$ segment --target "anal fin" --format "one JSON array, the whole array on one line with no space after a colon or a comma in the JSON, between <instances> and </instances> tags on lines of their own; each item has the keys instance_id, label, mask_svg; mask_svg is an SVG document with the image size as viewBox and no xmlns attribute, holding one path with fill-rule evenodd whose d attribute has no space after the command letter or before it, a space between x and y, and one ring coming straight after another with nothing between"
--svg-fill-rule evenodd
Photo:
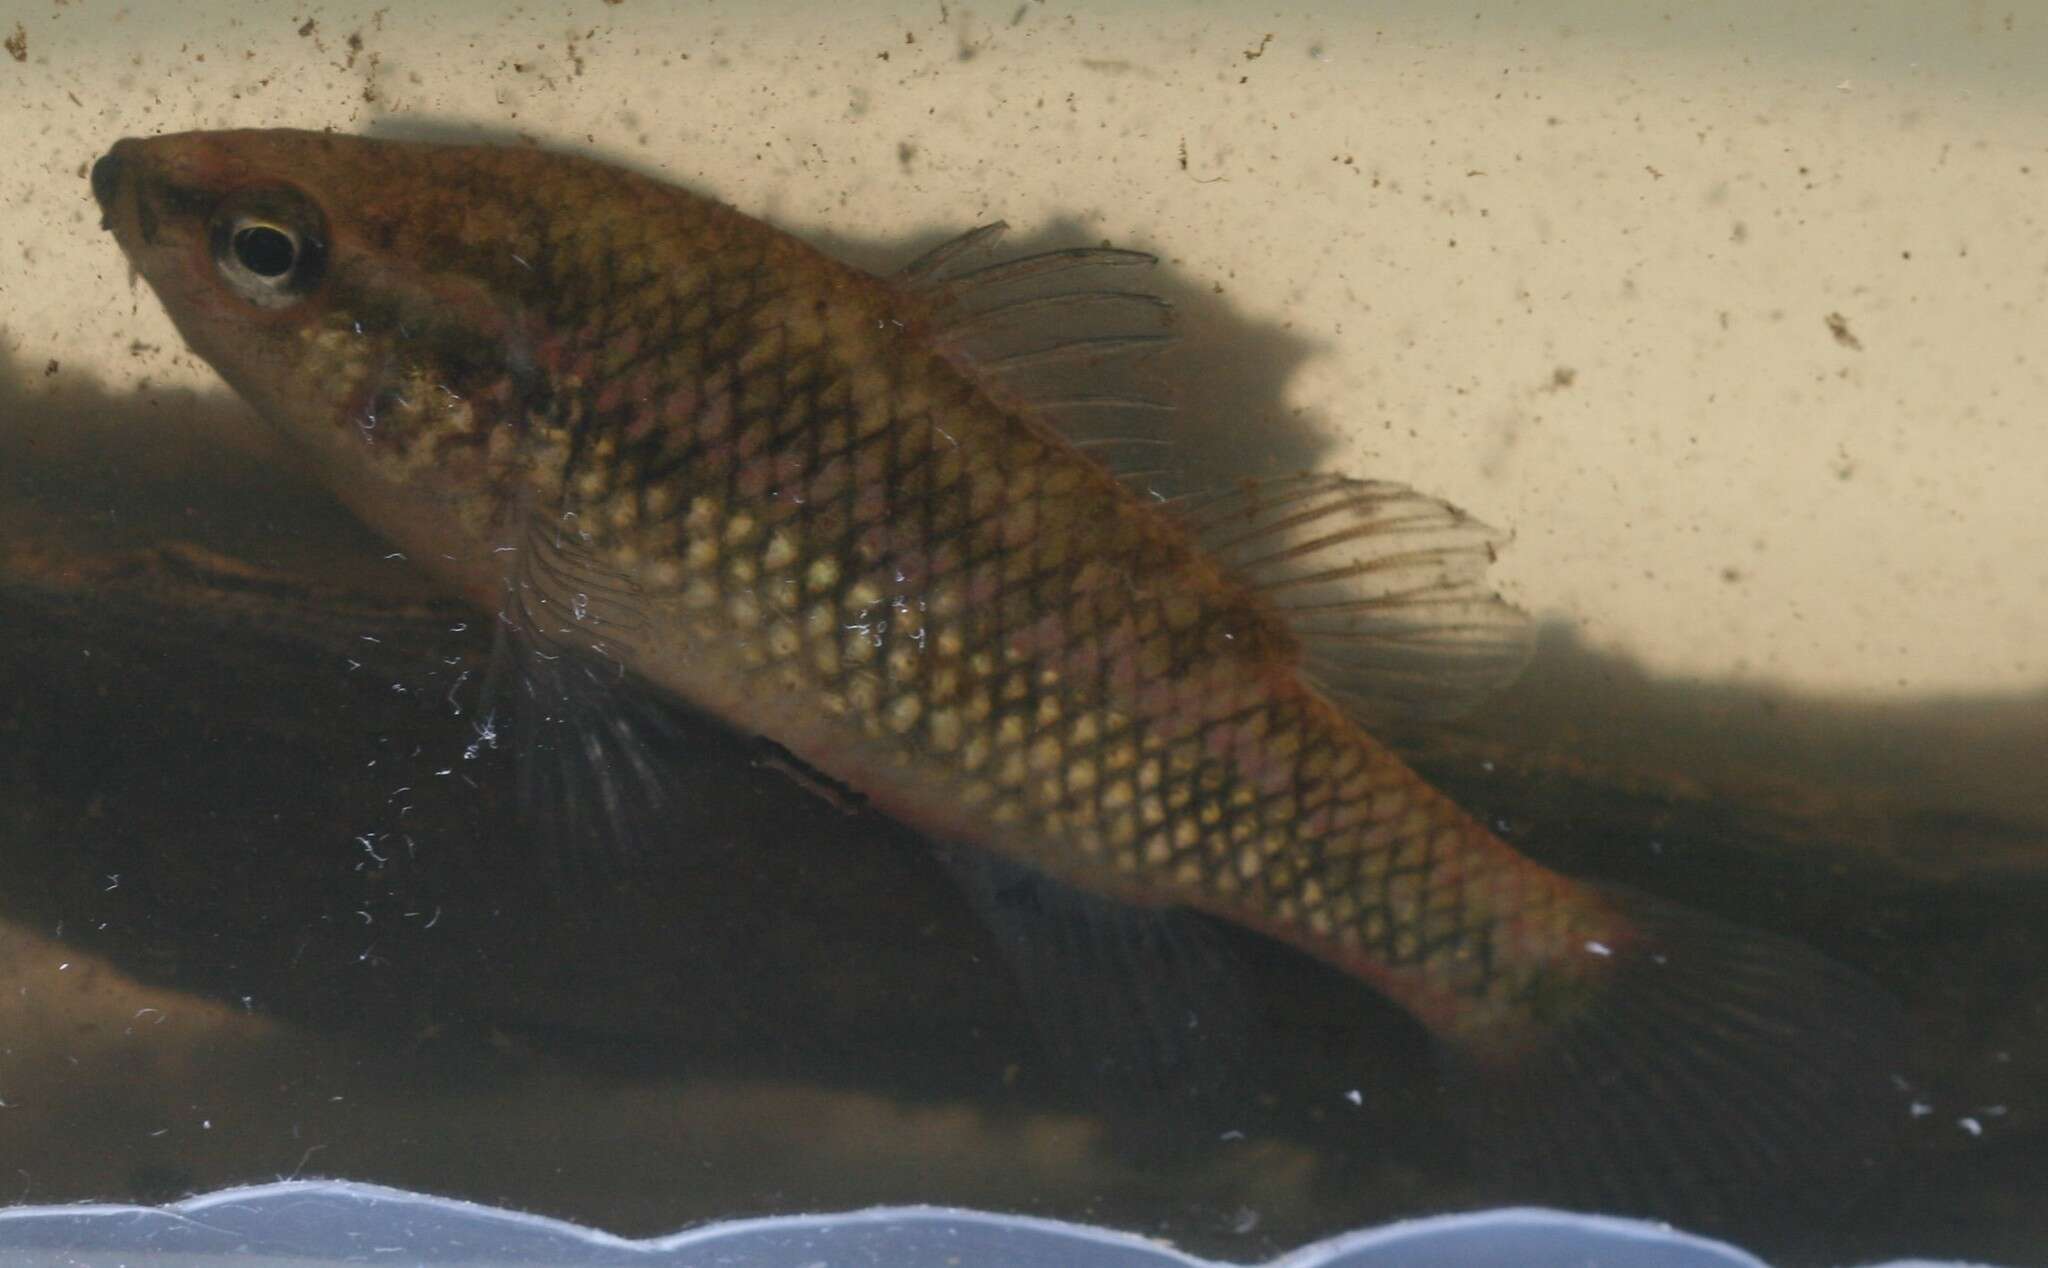
<instances>
[{"instance_id":1,"label":"anal fin","mask_svg":"<svg viewBox=\"0 0 2048 1268\"><path fill-rule=\"evenodd\" d=\"M1201 1101L1224 1089L1243 1070L1257 1018L1244 966L1218 930L1197 913L1176 909L1135 907L1077 890L1026 866L964 847L944 847L940 855L997 941L1014 976L1042 1045L1061 1082L1102 1106L1147 1109Z\"/></svg>"}]
</instances>

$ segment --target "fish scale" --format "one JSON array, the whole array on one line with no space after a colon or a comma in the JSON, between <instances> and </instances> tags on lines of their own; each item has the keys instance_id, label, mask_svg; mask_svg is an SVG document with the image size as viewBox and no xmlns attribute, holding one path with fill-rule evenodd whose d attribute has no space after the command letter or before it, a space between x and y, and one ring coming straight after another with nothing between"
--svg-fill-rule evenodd
<instances>
[{"instance_id":1,"label":"fish scale","mask_svg":"<svg viewBox=\"0 0 2048 1268\"><path fill-rule=\"evenodd\" d=\"M1118 356L1156 341L1157 302L1113 287L1046 289L1071 270L1130 266L1145 257L1094 249L975 266L995 230L976 230L886 280L857 271L725 206L618 168L534 149L407 144L295 132L198 133L119 142L91 173L106 222L192 347L290 438L355 512L477 604L496 612L536 709L581 732L553 751L590 769L601 803L616 810L633 778L653 781L620 692L665 693L761 734L907 823L1136 906L1196 908L1290 943L1385 992L1436 1033L1479 1156L1539 1193L1646 1213L1712 1217L1793 1191L1822 1201L1871 1174L1887 1147L1901 1023L1881 989L1795 942L1540 868L1422 781L1360 724L1359 717L1470 700L1512 675L1524 646L1521 621L1478 585L1495 537L1452 507L1395 485L1305 474L1159 503L1089 456L1077 416L1099 407L1124 420L1147 402L1091 383ZM1004 324L1027 314L1051 327L1050 342L1022 343Z\"/></svg>"},{"instance_id":2,"label":"fish scale","mask_svg":"<svg viewBox=\"0 0 2048 1268\"><path fill-rule=\"evenodd\" d=\"M591 553L637 581L641 605L685 609L691 660L745 676L747 697L777 692L813 706L845 727L827 746L864 749L867 793L911 821L931 821L923 800L964 807L997 828L1008 851L1059 875L1144 898L1203 906L1373 964L1377 977L1420 1007L1451 997L1512 1000L1524 984L1492 969L1495 914L1461 880L1472 852L1514 875L1500 908L1526 928L1546 919L1544 879L1367 737L1273 663L1288 637L1276 619L1199 567L1193 549L1084 456L977 398L971 384L888 317L793 335L780 313L831 306L841 288L762 272L752 251L730 253L743 273L702 283L717 302L699 306L656 271L637 290L606 287L609 313L701 312L675 339L606 373L652 376L641 398L597 410L589 384L555 386L570 435L569 498L551 480L532 490L544 516L574 513ZM632 435L650 401L704 382L728 382L729 408L703 400L681 425ZM559 353L568 365L601 352L621 329L562 306L554 320L594 334ZM815 744L798 751L830 773L843 762ZM663 218L687 245L690 216ZM1137 690L1138 681L1180 684L1165 693ZM654 489L668 517L645 513ZM1597 909L1574 923L1604 929Z\"/></svg>"}]
</instances>

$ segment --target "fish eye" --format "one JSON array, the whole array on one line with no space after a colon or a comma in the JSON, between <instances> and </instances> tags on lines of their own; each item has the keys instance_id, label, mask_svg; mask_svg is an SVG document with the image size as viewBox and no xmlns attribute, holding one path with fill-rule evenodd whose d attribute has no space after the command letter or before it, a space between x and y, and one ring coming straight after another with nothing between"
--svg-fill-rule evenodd
<instances>
[{"instance_id":1,"label":"fish eye","mask_svg":"<svg viewBox=\"0 0 2048 1268\"><path fill-rule=\"evenodd\" d=\"M297 238L289 229L267 224L253 223L235 229L231 237L231 248L237 261L252 274L267 279L281 278L289 273L298 253Z\"/></svg>"},{"instance_id":2,"label":"fish eye","mask_svg":"<svg viewBox=\"0 0 2048 1268\"><path fill-rule=\"evenodd\" d=\"M324 222L312 202L294 190L281 188L247 191L231 196L215 211L210 236L213 259L222 280L241 298L262 308L285 308L297 302L315 290L323 270L325 257Z\"/></svg>"}]
</instances>

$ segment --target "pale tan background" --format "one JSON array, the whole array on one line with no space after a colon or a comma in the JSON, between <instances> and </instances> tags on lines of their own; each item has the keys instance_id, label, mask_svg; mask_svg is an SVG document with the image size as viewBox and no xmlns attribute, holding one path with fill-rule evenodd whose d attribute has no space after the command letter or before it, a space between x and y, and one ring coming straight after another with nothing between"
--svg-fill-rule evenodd
<instances>
[{"instance_id":1,"label":"pale tan background","mask_svg":"<svg viewBox=\"0 0 2048 1268\"><path fill-rule=\"evenodd\" d=\"M0 352L33 378L161 387L210 384L95 224L84 170L116 136L182 128L264 125L535 137L658 170L801 234L865 244L929 236L1001 215L1026 234L1050 225L1153 250L1243 320L1309 346L1272 418L1244 420L1246 462L1295 410L1334 441L1326 465L1416 483L1517 532L1499 575L1525 606L1657 674L1778 683L1802 695L1905 702L1948 693L2023 695L2048 685L2048 430L2042 419L2048 342L2048 10L2021 4L1503 4L881 3L181 4L0 0L0 121ZM272 1124L239 1122L208 1094L222 1067L312 1042L242 1009L141 987L38 930L0 929L0 1131L10 1105L61 1102L109 1081L162 1089L137 1137L171 1131L227 1171ZM730 1137L695 1141L734 1174L807 1166L809 1138L760 1154L755 1121L738 1114ZM479 1101L420 1134L490 1135L505 1106ZM29 1151L62 1171L69 1142L57 1136ZM828 1113L879 1113L856 1097Z\"/></svg>"}]
</instances>

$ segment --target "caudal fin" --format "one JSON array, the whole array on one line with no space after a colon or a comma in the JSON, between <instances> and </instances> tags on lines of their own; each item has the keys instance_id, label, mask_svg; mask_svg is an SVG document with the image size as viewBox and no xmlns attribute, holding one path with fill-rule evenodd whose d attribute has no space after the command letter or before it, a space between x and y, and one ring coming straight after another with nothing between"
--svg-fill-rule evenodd
<instances>
[{"instance_id":1,"label":"caudal fin","mask_svg":"<svg viewBox=\"0 0 2048 1268\"><path fill-rule=\"evenodd\" d=\"M1908 1109L1897 1080L1902 1071L1903 1019L1895 1000L1862 976L1795 942L1637 895L1606 890L1608 901L1630 919L1640 936L1612 950L1597 993L1537 1042L1504 1048L1469 1039L1451 1053L1451 1096L1470 1127L1479 1165L1514 1189L1513 1197L1713 1228L1817 1216L1852 1201L1883 1166Z\"/></svg>"}]
</instances>

